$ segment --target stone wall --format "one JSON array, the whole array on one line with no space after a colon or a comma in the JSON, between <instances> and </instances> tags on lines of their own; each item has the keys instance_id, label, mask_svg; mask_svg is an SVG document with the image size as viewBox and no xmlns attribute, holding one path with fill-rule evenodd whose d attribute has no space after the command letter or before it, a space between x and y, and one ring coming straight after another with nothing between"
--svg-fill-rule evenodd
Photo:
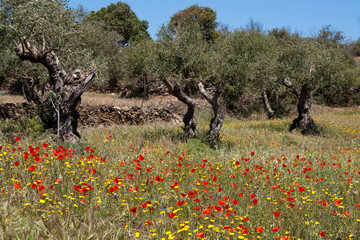
<instances>
[{"instance_id":1,"label":"stone wall","mask_svg":"<svg viewBox=\"0 0 360 240\"><path fill-rule=\"evenodd\" d=\"M177 115L172 113L169 109L162 108L146 107L142 108L138 107L114 106L100 106L80 105L78 109L79 113L80 113L79 126L89 126L94 127L104 125L102 126L125 124L137 124L137 125L145 123L162 121L175 123L176 124L181 122L181 118ZM34 105L26 103L7 103L3 104L0 104L0 119L11 119L16 120L30 118L36 118L37 114Z\"/></svg>"}]
</instances>

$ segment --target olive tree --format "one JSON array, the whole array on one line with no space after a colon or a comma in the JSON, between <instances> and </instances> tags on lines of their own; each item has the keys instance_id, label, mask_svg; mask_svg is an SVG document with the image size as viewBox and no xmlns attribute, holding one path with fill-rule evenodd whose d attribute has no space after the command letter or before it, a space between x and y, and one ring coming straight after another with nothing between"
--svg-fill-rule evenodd
<instances>
[{"instance_id":1,"label":"olive tree","mask_svg":"<svg viewBox=\"0 0 360 240\"><path fill-rule=\"evenodd\" d=\"M149 67L152 63L151 53L155 46L154 40L150 39L145 40L141 41L131 44L133 45L127 46L122 48L120 53L122 66L121 68L123 76L128 80L134 80L138 79L142 82L143 86L143 95L144 99L148 99L149 97L148 84L149 86L149 77L150 71Z\"/></svg>"},{"instance_id":2,"label":"olive tree","mask_svg":"<svg viewBox=\"0 0 360 240\"><path fill-rule=\"evenodd\" d=\"M276 49L276 42L274 36L261 32L253 31L249 31L247 36L251 45L251 52L256 52L247 60L248 66L248 75L253 91L258 92L260 91L264 106L269 119L278 118L283 109L281 107L280 99L284 91L284 87L277 81L278 73L278 69L277 63L278 53Z\"/></svg>"},{"instance_id":3,"label":"olive tree","mask_svg":"<svg viewBox=\"0 0 360 240\"><path fill-rule=\"evenodd\" d=\"M174 95L178 100L187 105L187 111L183 118L185 138L188 138L197 135L196 120L195 114L196 102L191 96L191 90L196 88L196 84L205 68L205 62L204 53L208 47L208 43L205 39L203 33L195 26L184 29L176 34L174 34L168 26L163 26L158 35L159 39L157 41L153 52L151 72L166 85L170 94Z\"/></svg>"},{"instance_id":4,"label":"olive tree","mask_svg":"<svg viewBox=\"0 0 360 240\"><path fill-rule=\"evenodd\" d=\"M335 79L340 80L341 62L345 61L342 56L334 48L330 48L323 44L319 43L312 39L308 38L300 38L299 36L293 35L290 39L284 40L279 45L278 51L280 52L278 60L278 66L279 70L278 81L289 89L297 98L297 105L298 117L294 119L290 127L290 131L298 129L304 134L311 134L316 135L320 133L315 123L311 117L310 112L313 101L313 94L315 90L322 86L324 82L334 81Z\"/></svg>"},{"instance_id":5,"label":"olive tree","mask_svg":"<svg viewBox=\"0 0 360 240\"><path fill-rule=\"evenodd\" d=\"M246 47L248 44L245 31L234 31L236 32L220 35L209 48L205 55L206 63L205 61L206 70L202 74L201 82L198 83L200 92L212 107L214 115L210 122L209 130L207 134L207 138L211 146L217 147L224 119L222 101L223 95L225 92L225 97L224 101L234 101L243 89L248 85L247 70L248 63L246 62L247 56L247 51ZM232 95L228 93L235 90L236 96Z\"/></svg>"},{"instance_id":6,"label":"olive tree","mask_svg":"<svg viewBox=\"0 0 360 240\"><path fill-rule=\"evenodd\" d=\"M75 41L79 40L79 36L85 31L80 24L76 22L70 9L66 8L66 2L55 0L34 0L21 2L5 0L1 2L1 25L7 29L14 36L13 41L15 48L15 53L22 61L26 61L44 66L47 71L49 79L50 91L44 95L39 92L34 84L37 80L29 77L28 81L32 88L31 100L36 104L45 127L54 129L63 140L69 142L75 142L79 140L80 136L77 130L77 121L79 114L76 109L81 99L82 94L94 80L96 75L96 68L92 65L85 73L73 66L69 74L62 65L62 59L65 59L71 48L71 44ZM89 57L90 55L84 51L79 51L72 54L77 55L77 59L84 58L87 65L91 64Z\"/></svg>"}]
</instances>

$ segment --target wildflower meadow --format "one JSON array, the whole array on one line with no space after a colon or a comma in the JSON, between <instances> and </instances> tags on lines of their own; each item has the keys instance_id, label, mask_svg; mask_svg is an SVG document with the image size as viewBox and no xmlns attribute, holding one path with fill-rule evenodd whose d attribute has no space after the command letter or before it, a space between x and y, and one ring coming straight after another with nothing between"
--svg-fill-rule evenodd
<instances>
[{"instance_id":1,"label":"wildflower meadow","mask_svg":"<svg viewBox=\"0 0 360 240\"><path fill-rule=\"evenodd\" d=\"M81 130L83 137L81 143L70 145L52 141L19 137L0 142L0 238L5 239L283 239L360 239L360 131L360 114L358 108L317 110L313 115L322 132L322 136L305 136L287 131L291 118L279 120L242 120L230 119L225 121L218 150L211 149L200 137L186 141L181 138L182 131L181 126L162 124L146 124L142 126L122 126ZM205 134L208 127L206 119L209 115L202 113L199 125L200 134Z\"/></svg>"}]
</instances>

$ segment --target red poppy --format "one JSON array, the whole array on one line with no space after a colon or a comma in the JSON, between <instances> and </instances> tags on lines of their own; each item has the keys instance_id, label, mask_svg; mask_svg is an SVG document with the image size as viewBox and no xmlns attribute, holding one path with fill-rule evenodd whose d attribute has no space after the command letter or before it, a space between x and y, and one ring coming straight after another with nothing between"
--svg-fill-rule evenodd
<instances>
[{"instance_id":1,"label":"red poppy","mask_svg":"<svg viewBox=\"0 0 360 240\"><path fill-rule=\"evenodd\" d=\"M115 182L113 183L119 184L121 180L121 178L120 177L116 177L113 181Z\"/></svg>"},{"instance_id":2,"label":"red poppy","mask_svg":"<svg viewBox=\"0 0 360 240\"><path fill-rule=\"evenodd\" d=\"M255 199L251 202L255 205L257 205L258 201L259 200Z\"/></svg>"},{"instance_id":3,"label":"red poppy","mask_svg":"<svg viewBox=\"0 0 360 240\"><path fill-rule=\"evenodd\" d=\"M45 150L48 146L48 144L44 143L43 145L42 143L42 146Z\"/></svg>"},{"instance_id":4,"label":"red poppy","mask_svg":"<svg viewBox=\"0 0 360 240\"><path fill-rule=\"evenodd\" d=\"M335 200L335 205L339 206L342 202L341 200Z\"/></svg>"},{"instance_id":5,"label":"red poppy","mask_svg":"<svg viewBox=\"0 0 360 240\"><path fill-rule=\"evenodd\" d=\"M15 188L21 188L20 184L17 183L12 186Z\"/></svg>"},{"instance_id":6,"label":"red poppy","mask_svg":"<svg viewBox=\"0 0 360 240\"><path fill-rule=\"evenodd\" d=\"M304 192L305 190L305 188L304 187L300 187L298 188L299 192Z\"/></svg>"},{"instance_id":7,"label":"red poppy","mask_svg":"<svg viewBox=\"0 0 360 240\"><path fill-rule=\"evenodd\" d=\"M179 206L181 206L186 202L184 200L180 201L176 202L176 204Z\"/></svg>"},{"instance_id":8,"label":"red poppy","mask_svg":"<svg viewBox=\"0 0 360 240\"><path fill-rule=\"evenodd\" d=\"M22 139L20 137L16 137L15 139L16 141L20 141Z\"/></svg>"},{"instance_id":9,"label":"red poppy","mask_svg":"<svg viewBox=\"0 0 360 240\"><path fill-rule=\"evenodd\" d=\"M219 200L219 205L224 205L226 202L222 200Z\"/></svg>"},{"instance_id":10,"label":"red poppy","mask_svg":"<svg viewBox=\"0 0 360 240\"><path fill-rule=\"evenodd\" d=\"M238 203L238 201L234 199L233 201L232 199L232 204L237 205Z\"/></svg>"},{"instance_id":11,"label":"red poppy","mask_svg":"<svg viewBox=\"0 0 360 240\"><path fill-rule=\"evenodd\" d=\"M144 160L144 156L140 154L139 156L139 160Z\"/></svg>"},{"instance_id":12,"label":"red poppy","mask_svg":"<svg viewBox=\"0 0 360 240\"><path fill-rule=\"evenodd\" d=\"M280 215L280 213L278 212L274 212L274 216L277 217L281 216Z\"/></svg>"},{"instance_id":13,"label":"red poppy","mask_svg":"<svg viewBox=\"0 0 360 240\"><path fill-rule=\"evenodd\" d=\"M31 184L31 188L36 188L38 186L35 184Z\"/></svg>"},{"instance_id":14,"label":"red poppy","mask_svg":"<svg viewBox=\"0 0 360 240\"><path fill-rule=\"evenodd\" d=\"M134 214L136 213L137 209L138 208L134 207L129 210L129 211Z\"/></svg>"},{"instance_id":15,"label":"red poppy","mask_svg":"<svg viewBox=\"0 0 360 240\"><path fill-rule=\"evenodd\" d=\"M210 210L211 209L207 208L203 210L203 214L210 214Z\"/></svg>"},{"instance_id":16,"label":"red poppy","mask_svg":"<svg viewBox=\"0 0 360 240\"><path fill-rule=\"evenodd\" d=\"M19 161L17 161L13 164L15 164L15 166L19 166Z\"/></svg>"},{"instance_id":17,"label":"red poppy","mask_svg":"<svg viewBox=\"0 0 360 240\"><path fill-rule=\"evenodd\" d=\"M168 213L168 216L171 218L173 218L177 215L174 213Z\"/></svg>"},{"instance_id":18,"label":"red poppy","mask_svg":"<svg viewBox=\"0 0 360 240\"><path fill-rule=\"evenodd\" d=\"M320 232L319 235L323 237L324 235L325 237L325 232Z\"/></svg>"},{"instance_id":19,"label":"red poppy","mask_svg":"<svg viewBox=\"0 0 360 240\"><path fill-rule=\"evenodd\" d=\"M249 232L248 228L244 228L242 231L243 236L244 235L249 233Z\"/></svg>"},{"instance_id":20,"label":"red poppy","mask_svg":"<svg viewBox=\"0 0 360 240\"><path fill-rule=\"evenodd\" d=\"M205 234L203 233L205 232L199 232L201 233L196 233L195 236L199 238L203 238Z\"/></svg>"},{"instance_id":21,"label":"red poppy","mask_svg":"<svg viewBox=\"0 0 360 240\"><path fill-rule=\"evenodd\" d=\"M272 231L275 232L279 231L280 227L278 226L274 227L273 226Z\"/></svg>"},{"instance_id":22,"label":"red poppy","mask_svg":"<svg viewBox=\"0 0 360 240\"><path fill-rule=\"evenodd\" d=\"M252 198L255 198L256 195L254 194L250 194L251 199Z\"/></svg>"},{"instance_id":23,"label":"red poppy","mask_svg":"<svg viewBox=\"0 0 360 240\"><path fill-rule=\"evenodd\" d=\"M28 169L31 171L35 171L36 167L32 165L31 167L30 165Z\"/></svg>"},{"instance_id":24,"label":"red poppy","mask_svg":"<svg viewBox=\"0 0 360 240\"><path fill-rule=\"evenodd\" d=\"M255 231L259 233L263 232L264 228L263 230L263 227L259 226L255 228Z\"/></svg>"},{"instance_id":25,"label":"red poppy","mask_svg":"<svg viewBox=\"0 0 360 240\"><path fill-rule=\"evenodd\" d=\"M250 152L250 155L253 156L254 156L254 152Z\"/></svg>"}]
</instances>

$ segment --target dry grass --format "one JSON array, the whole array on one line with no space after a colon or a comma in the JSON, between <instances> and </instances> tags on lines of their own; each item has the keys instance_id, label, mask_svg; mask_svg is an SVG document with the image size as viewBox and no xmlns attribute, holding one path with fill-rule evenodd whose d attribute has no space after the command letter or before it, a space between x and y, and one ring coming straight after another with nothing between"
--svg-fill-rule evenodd
<instances>
[{"instance_id":1,"label":"dry grass","mask_svg":"<svg viewBox=\"0 0 360 240\"><path fill-rule=\"evenodd\" d=\"M25 100L23 96L17 95L10 95L4 94L6 95L0 95L0 104L5 103L20 103L25 102Z\"/></svg>"},{"instance_id":2,"label":"dry grass","mask_svg":"<svg viewBox=\"0 0 360 240\"><path fill-rule=\"evenodd\" d=\"M119 106L129 106L129 107L133 106L156 107L165 107L173 105L177 106L183 104L174 97L168 96L155 96L149 99L150 100L145 100L141 98L119 98L118 94L111 93L113 94L106 94L91 92L85 92L82 96L81 104L88 105L98 106L102 105ZM24 96L18 95L10 95L5 92L5 95L0 95L0 103L20 103L25 102ZM204 107L208 105L206 101L202 99L197 99L198 104Z\"/></svg>"},{"instance_id":3,"label":"dry grass","mask_svg":"<svg viewBox=\"0 0 360 240\"><path fill-rule=\"evenodd\" d=\"M178 102L176 98L168 96L159 96L153 97L148 100L145 100L141 98L119 98L117 94L105 94L89 92L85 92L82 97L82 104L89 105L99 106L100 105L125 106L161 106L166 106L170 104L171 103L176 103Z\"/></svg>"}]
</instances>

